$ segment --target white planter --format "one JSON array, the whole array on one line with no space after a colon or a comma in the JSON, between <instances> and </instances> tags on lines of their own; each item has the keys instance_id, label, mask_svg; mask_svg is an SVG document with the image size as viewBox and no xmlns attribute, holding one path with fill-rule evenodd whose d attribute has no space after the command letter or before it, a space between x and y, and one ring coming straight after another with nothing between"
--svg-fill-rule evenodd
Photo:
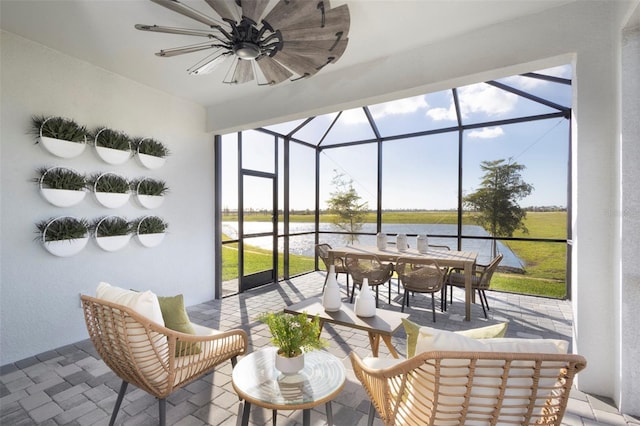
<instances>
[{"instance_id":1,"label":"white planter","mask_svg":"<svg viewBox=\"0 0 640 426\"><path fill-rule=\"evenodd\" d=\"M126 151L96 146L96 151L99 157L108 164L117 165L125 163L129 159L131 155L130 151Z\"/></svg>"},{"instance_id":2,"label":"white planter","mask_svg":"<svg viewBox=\"0 0 640 426\"><path fill-rule=\"evenodd\" d=\"M117 208L121 207L127 203L130 197L130 193L116 193L98 192L94 192L95 196L98 202L105 207L110 208Z\"/></svg>"},{"instance_id":3,"label":"white planter","mask_svg":"<svg viewBox=\"0 0 640 426\"><path fill-rule=\"evenodd\" d=\"M138 160L143 166L149 169L157 169L161 167L165 164L165 158L153 156L147 154L137 153Z\"/></svg>"},{"instance_id":4,"label":"white planter","mask_svg":"<svg viewBox=\"0 0 640 426\"><path fill-rule=\"evenodd\" d=\"M138 241L145 247L151 248L159 245L163 240L165 236L165 233L156 233L154 234L137 234Z\"/></svg>"},{"instance_id":5,"label":"white planter","mask_svg":"<svg viewBox=\"0 0 640 426\"><path fill-rule=\"evenodd\" d=\"M46 200L53 205L59 207L69 207L77 204L81 202L84 198L87 192L83 190L71 190L47 188L40 188L40 189L41 193Z\"/></svg>"},{"instance_id":6,"label":"white planter","mask_svg":"<svg viewBox=\"0 0 640 426\"><path fill-rule=\"evenodd\" d=\"M296 357L290 358L284 357L276 353L275 356L275 366L277 370L286 375L296 374L304 368L304 353Z\"/></svg>"},{"instance_id":7,"label":"white planter","mask_svg":"<svg viewBox=\"0 0 640 426\"><path fill-rule=\"evenodd\" d=\"M100 248L106 251L110 252L114 252L119 250L125 247L129 242L131 235L120 235L118 236L95 237L96 242Z\"/></svg>"},{"instance_id":8,"label":"white planter","mask_svg":"<svg viewBox=\"0 0 640 426\"><path fill-rule=\"evenodd\" d=\"M89 239L88 236L84 238L66 240L50 241L43 241L43 245L48 252L56 256L61 257L67 257L72 256L80 252L86 245Z\"/></svg>"},{"instance_id":9,"label":"white planter","mask_svg":"<svg viewBox=\"0 0 640 426\"><path fill-rule=\"evenodd\" d=\"M73 142L44 136L40 136L38 139L43 148L50 153L58 157L65 158L72 158L80 155L85 150L86 142Z\"/></svg>"},{"instance_id":10,"label":"white planter","mask_svg":"<svg viewBox=\"0 0 640 426\"><path fill-rule=\"evenodd\" d=\"M164 200L164 196L158 196L148 195L136 194L136 197L141 206L147 209L153 209L157 208L161 206Z\"/></svg>"}]
</instances>

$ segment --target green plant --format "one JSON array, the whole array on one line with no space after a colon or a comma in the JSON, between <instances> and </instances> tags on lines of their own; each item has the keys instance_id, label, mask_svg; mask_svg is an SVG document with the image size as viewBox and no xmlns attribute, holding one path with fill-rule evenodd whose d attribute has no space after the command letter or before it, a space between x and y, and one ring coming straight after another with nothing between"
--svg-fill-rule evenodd
<instances>
[{"instance_id":1,"label":"green plant","mask_svg":"<svg viewBox=\"0 0 640 426\"><path fill-rule=\"evenodd\" d=\"M89 178L89 183L92 189L94 187L96 192L116 193L127 193L130 188L130 182L125 178L113 173L106 173L102 174L98 173L93 175Z\"/></svg>"},{"instance_id":2,"label":"green plant","mask_svg":"<svg viewBox=\"0 0 640 426\"><path fill-rule=\"evenodd\" d=\"M125 151L131 151L131 141L130 137L123 132L114 130L107 128L102 129L98 129L94 132L95 134L95 140L96 146L108 148Z\"/></svg>"},{"instance_id":3,"label":"green plant","mask_svg":"<svg viewBox=\"0 0 640 426\"><path fill-rule=\"evenodd\" d=\"M84 189L86 187L87 181L85 176L71 169L60 167L49 168L43 167L36 170L38 171L40 177L33 179L37 183L43 182L42 183L45 187L53 189L62 189L79 191Z\"/></svg>"},{"instance_id":4,"label":"green plant","mask_svg":"<svg viewBox=\"0 0 640 426\"><path fill-rule=\"evenodd\" d=\"M45 241L56 241L82 238L86 237L89 230L89 222L85 219L78 219L71 217L63 217L59 218L54 218L36 223L37 231L36 231L39 235L44 237Z\"/></svg>"},{"instance_id":5,"label":"green plant","mask_svg":"<svg viewBox=\"0 0 640 426\"><path fill-rule=\"evenodd\" d=\"M92 223L92 227L95 231L97 237L122 236L132 232L132 224L123 218L115 216L97 219Z\"/></svg>"},{"instance_id":6,"label":"green plant","mask_svg":"<svg viewBox=\"0 0 640 426\"><path fill-rule=\"evenodd\" d=\"M316 349L320 349L329 345L326 341L320 338L320 321L317 315L311 320L305 313L294 315L281 312L278 313L268 312L259 316L258 320L266 324L272 334L271 343L278 348L278 353L285 357L294 357L300 355L303 351L310 351Z\"/></svg>"},{"instance_id":7,"label":"green plant","mask_svg":"<svg viewBox=\"0 0 640 426\"><path fill-rule=\"evenodd\" d=\"M150 138L139 138L134 140L134 145L136 149L139 153L153 156L163 158L167 157L171 153L166 146L160 142L154 139Z\"/></svg>"},{"instance_id":8,"label":"green plant","mask_svg":"<svg viewBox=\"0 0 640 426\"><path fill-rule=\"evenodd\" d=\"M73 120L60 117L33 116L31 120L32 124L31 132L39 137L42 132L42 136L74 142L81 143L85 143L88 135L88 131L86 127L80 125Z\"/></svg>"},{"instance_id":9,"label":"green plant","mask_svg":"<svg viewBox=\"0 0 640 426\"><path fill-rule=\"evenodd\" d=\"M156 216L145 216L147 217L140 218L134 221L133 224L137 230L139 234L150 234L161 233L165 232L168 227L168 223L167 223L162 219Z\"/></svg>"},{"instance_id":10,"label":"green plant","mask_svg":"<svg viewBox=\"0 0 640 426\"><path fill-rule=\"evenodd\" d=\"M140 195L162 196L170 190L166 185L165 181L145 178L143 179L134 180L131 185L133 190L134 190Z\"/></svg>"}]
</instances>

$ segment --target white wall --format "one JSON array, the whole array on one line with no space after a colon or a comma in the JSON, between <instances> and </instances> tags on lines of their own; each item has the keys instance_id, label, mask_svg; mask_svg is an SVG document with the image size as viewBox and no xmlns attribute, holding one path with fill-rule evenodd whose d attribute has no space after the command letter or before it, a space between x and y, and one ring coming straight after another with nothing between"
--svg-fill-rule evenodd
<instances>
[{"instance_id":1,"label":"white wall","mask_svg":"<svg viewBox=\"0 0 640 426\"><path fill-rule=\"evenodd\" d=\"M213 174L212 169L213 137L205 133L205 110L200 106L165 94L6 32L1 32L2 89L1 112L1 252L1 329L1 365L87 338L87 334L79 301L79 293L94 294L97 283L102 280L127 288L150 289L161 295L184 293L187 305L213 299ZM132 136L153 137L165 143L172 152L164 167L156 170L144 169L134 158L120 166L111 166L99 159L90 145L81 156L71 159L59 159L43 150L29 133L30 117L35 114L67 116L91 127L103 125L123 131ZM145 210L131 202L122 208L111 210L99 206L90 193L79 206L67 208L54 207L45 201L32 181L37 167L54 165L68 166L82 172L113 171L128 177L148 176L166 180L170 190L163 205L158 210ZM133 239L122 251L111 253L100 250L92 239L82 252L71 258L56 258L35 241L35 222L55 216L70 215L92 219L109 214L117 214L133 219L150 213L157 214L169 223L168 234L162 244L155 248L144 248Z\"/></svg>"}]
</instances>

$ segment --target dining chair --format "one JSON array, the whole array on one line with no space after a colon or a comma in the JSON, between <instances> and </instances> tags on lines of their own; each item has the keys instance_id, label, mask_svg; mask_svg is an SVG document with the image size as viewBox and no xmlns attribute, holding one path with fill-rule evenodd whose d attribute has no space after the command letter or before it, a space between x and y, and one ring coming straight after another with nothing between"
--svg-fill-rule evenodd
<instances>
[{"instance_id":1,"label":"dining chair","mask_svg":"<svg viewBox=\"0 0 640 426\"><path fill-rule=\"evenodd\" d=\"M316 255L320 258L325 266L327 272L323 286L323 292L327 281L330 268L330 263L328 251L332 248L330 244L324 243L315 245L315 251ZM338 274L342 273L346 275L346 281L347 295L349 295L349 274L346 267L345 263L344 258L338 257L333 260L333 264L337 279Z\"/></svg>"},{"instance_id":2,"label":"dining chair","mask_svg":"<svg viewBox=\"0 0 640 426\"><path fill-rule=\"evenodd\" d=\"M388 282L391 278L394 271L393 263L382 263L376 255L348 254L345 258L345 264L348 271L352 278L353 283L350 301L353 303L356 287L361 288L364 278L367 278L370 286L375 287L376 293L376 307L378 307L379 293L379 286ZM389 305L391 302L391 292L389 288Z\"/></svg>"},{"instance_id":3,"label":"dining chair","mask_svg":"<svg viewBox=\"0 0 640 426\"><path fill-rule=\"evenodd\" d=\"M472 277L472 286L473 290L477 291L480 299L485 318L487 318L486 310L490 310L485 290L489 289L492 277L503 257L502 253L496 256L488 265L476 264ZM453 287L465 289L465 274L458 269L452 269L448 274L445 280L444 295L444 306L446 311L446 305L447 287L450 287L451 294L449 295L451 304L453 299Z\"/></svg>"},{"instance_id":4,"label":"dining chair","mask_svg":"<svg viewBox=\"0 0 640 426\"><path fill-rule=\"evenodd\" d=\"M433 322L436 322L435 309L435 300L434 293L441 291L446 275L447 269L438 265L435 260L401 257L396 262L395 268L398 278L404 289L401 312L404 312L405 305L409 308L409 292L431 294Z\"/></svg>"}]
</instances>

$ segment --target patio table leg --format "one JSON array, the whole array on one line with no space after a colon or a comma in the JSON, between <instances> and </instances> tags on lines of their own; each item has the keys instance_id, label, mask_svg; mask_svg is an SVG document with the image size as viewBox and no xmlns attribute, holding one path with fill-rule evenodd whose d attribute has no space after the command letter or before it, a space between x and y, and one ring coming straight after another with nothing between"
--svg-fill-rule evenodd
<instances>
[{"instance_id":1,"label":"patio table leg","mask_svg":"<svg viewBox=\"0 0 640 426\"><path fill-rule=\"evenodd\" d=\"M248 426L250 414L251 404L247 401L245 399L243 407L242 420L242 426Z\"/></svg>"},{"instance_id":2,"label":"patio table leg","mask_svg":"<svg viewBox=\"0 0 640 426\"><path fill-rule=\"evenodd\" d=\"M303 426L310 426L310 409L304 409L303 412Z\"/></svg>"},{"instance_id":3,"label":"patio table leg","mask_svg":"<svg viewBox=\"0 0 640 426\"><path fill-rule=\"evenodd\" d=\"M373 357L378 357L380 339L380 335L372 332L369 332L368 334L371 348Z\"/></svg>"},{"instance_id":4,"label":"patio table leg","mask_svg":"<svg viewBox=\"0 0 640 426\"><path fill-rule=\"evenodd\" d=\"M326 412L327 422L328 426L332 426L333 424L333 417L332 410L331 401L329 401L325 404L326 408Z\"/></svg>"}]
</instances>

